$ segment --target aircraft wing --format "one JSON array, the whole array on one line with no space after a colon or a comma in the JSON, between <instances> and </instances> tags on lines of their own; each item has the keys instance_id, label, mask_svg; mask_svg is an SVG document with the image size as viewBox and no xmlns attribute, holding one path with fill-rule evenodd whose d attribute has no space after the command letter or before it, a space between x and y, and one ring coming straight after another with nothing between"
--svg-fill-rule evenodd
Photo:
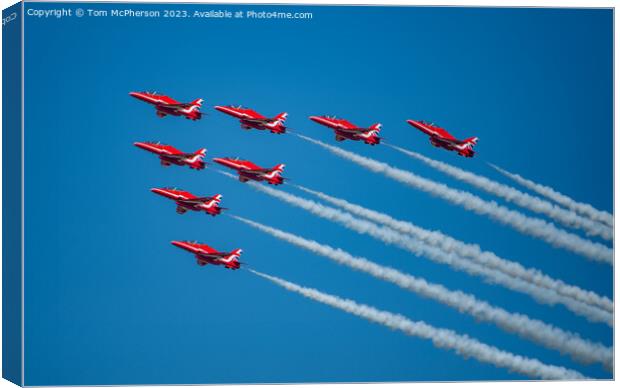
<instances>
[{"instance_id":1,"label":"aircraft wing","mask_svg":"<svg viewBox=\"0 0 620 388\"><path fill-rule=\"evenodd\" d=\"M198 255L202 258L209 260L213 260L222 259L226 254L227 253L219 252L216 252L208 254L206 253L198 253Z\"/></svg>"},{"instance_id":2,"label":"aircraft wing","mask_svg":"<svg viewBox=\"0 0 620 388\"><path fill-rule=\"evenodd\" d=\"M195 198L187 199L181 199L176 201L179 202L187 204L196 204L203 203L205 202L213 199L213 197L199 197Z\"/></svg>"},{"instance_id":3,"label":"aircraft wing","mask_svg":"<svg viewBox=\"0 0 620 388\"><path fill-rule=\"evenodd\" d=\"M161 105L163 105L167 107L178 108L187 108L192 106L193 105L189 103L185 103L171 104L165 103Z\"/></svg>"},{"instance_id":4,"label":"aircraft wing","mask_svg":"<svg viewBox=\"0 0 620 388\"><path fill-rule=\"evenodd\" d=\"M337 130L343 132L356 133L356 134L363 133L369 131L369 129L367 128L347 128L343 129L339 129Z\"/></svg>"},{"instance_id":5,"label":"aircraft wing","mask_svg":"<svg viewBox=\"0 0 620 388\"><path fill-rule=\"evenodd\" d=\"M242 120L248 122L252 123L256 123L260 124L269 123L273 121L272 119L266 118L245 118Z\"/></svg>"},{"instance_id":6,"label":"aircraft wing","mask_svg":"<svg viewBox=\"0 0 620 388\"><path fill-rule=\"evenodd\" d=\"M455 145L460 145L462 142L455 139L452 139L440 136L431 136L433 137L437 140L443 143L445 143Z\"/></svg>"},{"instance_id":7,"label":"aircraft wing","mask_svg":"<svg viewBox=\"0 0 620 388\"><path fill-rule=\"evenodd\" d=\"M271 171L270 169L241 169L239 170L245 174L252 175L259 175L257 174L267 173Z\"/></svg>"},{"instance_id":8,"label":"aircraft wing","mask_svg":"<svg viewBox=\"0 0 620 388\"><path fill-rule=\"evenodd\" d=\"M190 158L194 156L194 154L180 153L176 154L168 154L162 155L165 157L171 159L181 159Z\"/></svg>"}]
</instances>

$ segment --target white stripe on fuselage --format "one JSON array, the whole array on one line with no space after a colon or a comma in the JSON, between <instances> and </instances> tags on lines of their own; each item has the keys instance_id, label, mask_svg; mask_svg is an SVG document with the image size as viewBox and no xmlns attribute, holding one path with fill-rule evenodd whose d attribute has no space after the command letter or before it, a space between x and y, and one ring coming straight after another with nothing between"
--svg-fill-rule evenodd
<instances>
[{"instance_id":1,"label":"white stripe on fuselage","mask_svg":"<svg viewBox=\"0 0 620 388\"><path fill-rule=\"evenodd\" d=\"M163 100L146 95L142 96L147 99L159 108L159 107L178 112L185 113L191 113L199 108L199 104L191 104L188 108L184 108L176 106L170 106L176 103L170 103ZM177 103L175 104L182 105L180 104L187 105L189 104Z\"/></svg>"},{"instance_id":2,"label":"white stripe on fuselage","mask_svg":"<svg viewBox=\"0 0 620 388\"><path fill-rule=\"evenodd\" d=\"M276 170L274 170L267 174L263 174L263 176L269 179L273 179L275 176L279 175L280 171Z\"/></svg>"},{"instance_id":3,"label":"white stripe on fuselage","mask_svg":"<svg viewBox=\"0 0 620 388\"><path fill-rule=\"evenodd\" d=\"M364 138L367 139L377 134L379 132L376 130L371 130L367 132L362 132L362 133L357 136L359 136Z\"/></svg>"},{"instance_id":4,"label":"white stripe on fuselage","mask_svg":"<svg viewBox=\"0 0 620 388\"><path fill-rule=\"evenodd\" d=\"M246 118L254 118L248 114L244 112L241 112L231 108L225 107L221 107L221 109L230 114L236 117L241 119Z\"/></svg>"},{"instance_id":5,"label":"white stripe on fuselage","mask_svg":"<svg viewBox=\"0 0 620 388\"><path fill-rule=\"evenodd\" d=\"M150 150L154 151L159 154L166 153L164 154L170 155L174 155L173 153L163 148L161 148L151 145L147 143L143 143L143 145L147 147Z\"/></svg>"}]
</instances>

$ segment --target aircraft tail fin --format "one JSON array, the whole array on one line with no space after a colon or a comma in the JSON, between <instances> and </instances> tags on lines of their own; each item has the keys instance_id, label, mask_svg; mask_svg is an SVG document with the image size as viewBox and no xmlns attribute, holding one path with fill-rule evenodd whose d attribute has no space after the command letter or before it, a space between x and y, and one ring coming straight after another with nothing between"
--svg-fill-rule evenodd
<instances>
[{"instance_id":1,"label":"aircraft tail fin","mask_svg":"<svg viewBox=\"0 0 620 388\"><path fill-rule=\"evenodd\" d=\"M235 260L238 260L242 253L242 249L236 249L232 251L225 256L225 261L228 262Z\"/></svg>"},{"instance_id":2,"label":"aircraft tail fin","mask_svg":"<svg viewBox=\"0 0 620 388\"><path fill-rule=\"evenodd\" d=\"M190 103L193 106L201 107L204 101L205 100L201 98L197 98L199 99L196 99Z\"/></svg>"},{"instance_id":3,"label":"aircraft tail fin","mask_svg":"<svg viewBox=\"0 0 620 388\"><path fill-rule=\"evenodd\" d=\"M280 134L285 133L286 128L284 124L287 118L288 114L289 113L283 112L276 116L268 123L265 125L272 131L270 132Z\"/></svg>"},{"instance_id":4,"label":"aircraft tail fin","mask_svg":"<svg viewBox=\"0 0 620 388\"><path fill-rule=\"evenodd\" d=\"M464 144L471 148L472 147L476 145L478 141L478 137L471 137L464 140L463 143Z\"/></svg>"},{"instance_id":5,"label":"aircraft tail fin","mask_svg":"<svg viewBox=\"0 0 620 388\"><path fill-rule=\"evenodd\" d=\"M272 171L277 173L277 175L279 175L283 172L285 165L286 164L278 164L272 168Z\"/></svg>"},{"instance_id":6,"label":"aircraft tail fin","mask_svg":"<svg viewBox=\"0 0 620 388\"><path fill-rule=\"evenodd\" d=\"M282 184L284 180L285 179L281 177L281 175L285 166L284 164L279 164L275 166L263 177L265 177L268 183L279 185L277 184Z\"/></svg>"},{"instance_id":7,"label":"aircraft tail fin","mask_svg":"<svg viewBox=\"0 0 620 388\"><path fill-rule=\"evenodd\" d=\"M204 169L205 165L206 165L204 161L203 160L206 155L207 149L205 148L201 148L191 155L186 161L190 166L190 167L198 169Z\"/></svg>"},{"instance_id":8,"label":"aircraft tail fin","mask_svg":"<svg viewBox=\"0 0 620 388\"><path fill-rule=\"evenodd\" d=\"M282 123L284 123L286 120L288 116L288 114L287 112L283 112L274 117L275 121Z\"/></svg>"},{"instance_id":9,"label":"aircraft tail fin","mask_svg":"<svg viewBox=\"0 0 620 388\"><path fill-rule=\"evenodd\" d=\"M198 150L193 154L199 156L202 158L204 158L206 155L207 150L206 148L202 148Z\"/></svg>"},{"instance_id":10,"label":"aircraft tail fin","mask_svg":"<svg viewBox=\"0 0 620 388\"><path fill-rule=\"evenodd\" d=\"M369 127L369 130L379 132L381 130L382 126L382 124L381 123L377 123L372 125Z\"/></svg>"},{"instance_id":11,"label":"aircraft tail fin","mask_svg":"<svg viewBox=\"0 0 620 388\"><path fill-rule=\"evenodd\" d=\"M217 204L218 203L221 201L222 197L222 195L220 194L216 194L213 198Z\"/></svg>"}]
</instances>

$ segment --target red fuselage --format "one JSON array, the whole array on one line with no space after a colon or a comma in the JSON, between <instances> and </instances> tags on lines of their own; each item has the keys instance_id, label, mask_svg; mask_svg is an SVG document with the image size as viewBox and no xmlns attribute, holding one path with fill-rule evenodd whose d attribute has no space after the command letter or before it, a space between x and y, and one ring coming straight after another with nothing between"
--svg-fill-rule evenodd
<instances>
[{"instance_id":1,"label":"red fuselage","mask_svg":"<svg viewBox=\"0 0 620 388\"><path fill-rule=\"evenodd\" d=\"M229 269L235 270L240 268L240 263L238 259L242 253L242 249L236 249L230 252L220 252L205 244L195 242L181 241L172 241L171 244L194 254L197 260L198 265L203 266L208 264L215 265L222 265Z\"/></svg>"},{"instance_id":2,"label":"red fuselage","mask_svg":"<svg viewBox=\"0 0 620 388\"><path fill-rule=\"evenodd\" d=\"M357 141L363 141L367 144L372 145L380 144L380 140L379 133L381 128L381 124L375 124L368 128L363 128L359 127L345 119L341 119L325 116L311 116L308 118L317 123L332 129L334 132L336 141L342 141L346 139Z\"/></svg>"},{"instance_id":3,"label":"red fuselage","mask_svg":"<svg viewBox=\"0 0 620 388\"><path fill-rule=\"evenodd\" d=\"M284 164L280 164L270 169L263 168L249 161L232 158L214 158L213 161L229 168L236 170L239 176L239 180L242 182L246 182L250 180L259 181L265 181L270 184L277 185L282 184L284 180L281 176L284 166Z\"/></svg>"},{"instance_id":4,"label":"red fuselage","mask_svg":"<svg viewBox=\"0 0 620 388\"><path fill-rule=\"evenodd\" d=\"M457 139L444 129L435 125L427 123L423 121L407 120L407 123L429 136L429 140L433 146L443 148L450 151L456 151L459 155L472 158L475 154L473 147L477 142L478 138L474 137L463 140L462 141Z\"/></svg>"},{"instance_id":5,"label":"red fuselage","mask_svg":"<svg viewBox=\"0 0 620 388\"><path fill-rule=\"evenodd\" d=\"M241 127L244 129L250 129L252 128L260 130L268 130L273 133L282 134L286 132L286 127L284 123L287 117L287 113L285 112L280 114L273 118L268 118L253 110L252 109L232 106L215 106L215 109L236 118L240 120Z\"/></svg>"},{"instance_id":6,"label":"red fuselage","mask_svg":"<svg viewBox=\"0 0 620 388\"><path fill-rule=\"evenodd\" d=\"M148 103L154 105L156 109L156 113L158 117L164 117L168 115L177 116L182 116L192 120L197 120L201 118L202 114L199 110L203 101L202 99L197 99L189 103L182 103L171 98L169 96L146 92L130 92L129 95L135 98Z\"/></svg>"},{"instance_id":7,"label":"red fuselage","mask_svg":"<svg viewBox=\"0 0 620 388\"><path fill-rule=\"evenodd\" d=\"M152 192L175 201L177 205L177 213L184 214L187 210L198 211L203 211L207 214L214 216L219 215L223 209L219 207L222 195L218 194L211 197L198 197L189 192L181 190L168 188L152 188Z\"/></svg>"},{"instance_id":8,"label":"red fuselage","mask_svg":"<svg viewBox=\"0 0 620 388\"><path fill-rule=\"evenodd\" d=\"M205 162L202 160L206 154L206 149L201 149L194 153L184 153L172 146L154 142L135 142L134 145L139 148L146 150L159 156L162 165L166 167L173 164L175 165L182 166L186 165L193 169L200 170L205 168Z\"/></svg>"}]
</instances>

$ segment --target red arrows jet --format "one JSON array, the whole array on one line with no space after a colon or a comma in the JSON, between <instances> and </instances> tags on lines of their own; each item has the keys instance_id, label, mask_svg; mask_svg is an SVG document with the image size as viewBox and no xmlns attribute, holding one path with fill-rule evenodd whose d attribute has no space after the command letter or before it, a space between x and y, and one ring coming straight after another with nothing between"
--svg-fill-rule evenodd
<instances>
[{"instance_id":1,"label":"red arrows jet","mask_svg":"<svg viewBox=\"0 0 620 388\"><path fill-rule=\"evenodd\" d=\"M252 128L260 130L268 130L276 134L282 134L286 132L286 127L284 123L288 115L286 112L281 113L273 118L268 118L251 109L238 106L215 106L215 109L229 115L239 119L240 120L241 128L248 130Z\"/></svg>"},{"instance_id":2,"label":"red arrows jet","mask_svg":"<svg viewBox=\"0 0 620 388\"><path fill-rule=\"evenodd\" d=\"M309 118L317 123L333 129L335 134L335 141L343 141L347 139L358 141L361 140L368 144L373 146L380 143L381 137L378 136L382 126L380 123L374 124L368 128L361 128L350 122L344 119L339 119L335 117L327 116L310 116Z\"/></svg>"},{"instance_id":3,"label":"red arrows jet","mask_svg":"<svg viewBox=\"0 0 620 388\"><path fill-rule=\"evenodd\" d=\"M195 254L197 261L197 265L204 266L208 264L215 265L222 265L226 268L234 270L239 269L242 263L238 261L238 259L242 253L242 249L236 249L230 252L220 252L207 245L196 242L182 241L171 241L172 244L180 248Z\"/></svg>"},{"instance_id":4,"label":"red arrows jet","mask_svg":"<svg viewBox=\"0 0 620 388\"><path fill-rule=\"evenodd\" d=\"M278 185L282 184L285 178L280 176L285 166L284 164L279 164L270 169L263 168L249 161L243 160L236 158L214 158L213 160L218 163L229 168L237 170L240 182L246 182L250 180L259 181L267 181L269 184Z\"/></svg>"},{"instance_id":5,"label":"red arrows jet","mask_svg":"<svg viewBox=\"0 0 620 388\"><path fill-rule=\"evenodd\" d=\"M429 139L432 145L436 147L440 147L452 151L456 151L459 155L470 158L475 155L473 148L477 143L478 139L477 137L471 137L462 141L457 139L454 137L444 129L434 124L423 121L407 120L407 123L429 136Z\"/></svg>"},{"instance_id":6,"label":"red arrows jet","mask_svg":"<svg viewBox=\"0 0 620 388\"><path fill-rule=\"evenodd\" d=\"M203 211L207 214L214 216L219 215L224 208L218 207L222 197L221 193L211 197L198 197L189 192L177 189L178 188L151 188L152 192L173 200L177 203L177 213L182 214L186 213L187 210L198 211Z\"/></svg>"},{"instance_id":7,"label":"red arrows jet","mask_svg":"<svg viewBox=\"0 0 620 388\"><path fill-rule=\"evenodd\" d=\"M205 157L207 149L203 148L193 153L184 153L173 147L159 142L135 142L134 145L138 147L158 155L162 165L167 167L173 164L181 166L186 165L193 169L200 170L205 168L205 163L202 159Z\"/></svg>"},{"instance_id":8,"label":"red arrows jet","mask_svg":"<svg viewBox=\"0 0 620 388\"><path fill-rule=\"evenodd\" d=\"M188 119L197 120L201 118L202 114L199 110L204 100L200 98L188 103L182 103L171 98L165 95L158 94L155 92L130 92L129 95L138 99L146 102L155 106L157 116L162 118L168 115L177 116L183 116Z\"/></svg>"}]
</instances>

